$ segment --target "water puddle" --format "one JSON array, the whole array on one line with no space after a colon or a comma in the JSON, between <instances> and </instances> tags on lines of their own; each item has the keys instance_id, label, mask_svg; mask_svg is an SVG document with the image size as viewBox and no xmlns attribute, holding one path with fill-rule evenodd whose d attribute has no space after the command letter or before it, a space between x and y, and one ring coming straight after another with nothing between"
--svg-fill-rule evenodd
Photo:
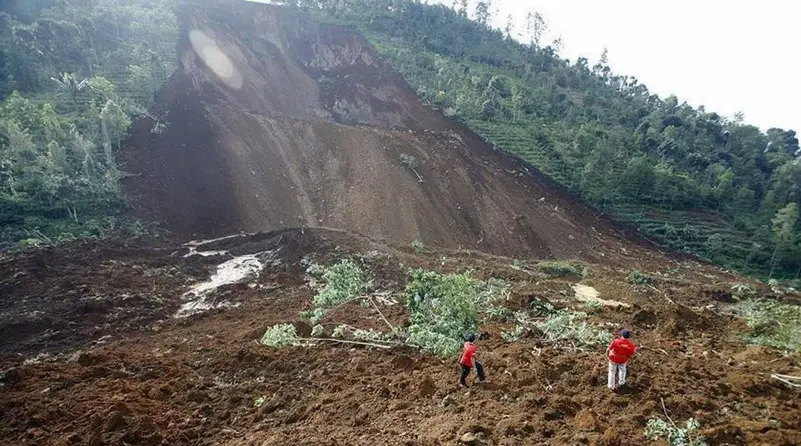
<instances>
[{"instance_id":1,"label":"water puddle","mask_svg":"<svg viewBox=\"0 0 801 446\"><path fill-rule=\"evenodd\" d=\"M265 263L259 258L272 253L263 251L262 253L239 256L218 265L216 272L209 280L195 285L182 296L186 301L182 305L174 317L179 318L185 317L215 308L232 307L230 302L217 302L215 298L209 300L210 294L222 285L238 283L250 278L255 277L264 269ZM204 253L198 252L202 256Z\"/></svg>"},{"instance_id":2,"label":"water puddle","mask_svg":"<svg viewBox=\"0 0 801 446\"><path fill-rule=\"evenodd\" d=\"M590 286L580 284L576 284L572 286L575 293L575 299L583 303L614 307L629 307L631 305L617 301L603 299L599 297L599 292L594 288Z\"/></svg>"},{"instance_id":3,"label":"water puddle","mask_svg":"<svg viewBox=\"0 0 801 446\"><path fill-rule=\"evenodd\" d=\"M209 251L197 251L196 247L192 246L187 254L184 255L184 258L190 257L196 255L204 257L214 256L219 255L225 255L229 253L223 250Z\"/></svg>"}]
</instances>

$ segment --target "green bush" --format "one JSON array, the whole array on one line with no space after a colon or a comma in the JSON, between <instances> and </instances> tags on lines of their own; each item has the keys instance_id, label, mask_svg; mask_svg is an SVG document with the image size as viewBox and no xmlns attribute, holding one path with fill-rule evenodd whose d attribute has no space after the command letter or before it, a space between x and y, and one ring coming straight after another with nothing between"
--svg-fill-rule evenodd
<instances>
[{"instance_id":1,"label":"green bush","mask_svg":"<svg viewBox=\"0 0 801 446\"><path fill-rule=\"evenodd\" d=\"M300 345L300 340L298 336L294 325L290 324L281 324L269 327L261 339L260 344L271 347L281 347L293 345Z\"/></svg>"},{"instance_id":2,"label":"green bush","mask_svg":"<svg viewBox=\"0 0 801 446\"><path fill-rule=\"evenodd\" d=\"M591 347L599 345L605 345L612 341L613 336L609 332L594 328L585 321L587 314L580 312L574 312L567 310L557 310L547 316L545 320L536 323L536 327L541 330L546 340L552 342L563 342L572 344L578 347Z\"/></svg>"},{"instance_id":3,"label":"green bush","mask_svg":"<svg viewBox=\"0 0 801 446\"><path fill-rule=\"evenodd\" d=\"M301 317L310 321L313 325L317 325L324 318L327 313L327 310L322 308L316 308L313 310L308 310L301 312Z\"/></svg>"},{"instance_id":4,"label":"green bush","mask_svg":"<svg viewBox=\"0 0 801 446\"><path fill-rule=\"evenodd\" d=\"M735 310L738 315L744 318L751 329L750 340L752 344L772 347L788 352L801 352L801 306L781 303L760 299L749 299L738 303Z\"/></svg>"},{"instance_id":5,"label":"green bush","mask_svg":"<svg viewBox=\"0 0 801 446\"><path fill-rule=\"evenodd\" d=\"M504 300L508 297L509 287L506 282L495 279L484 282L474 279L467 274L442 274L426 270L418 269L411 272L411 279L406 288L407 304L410 319L409 334L409 342L420 347L425 351L441 356L453 356L460 350L464 334L479 330L480 314L494 301L498 299Z\"/></svg>"},{"instance_id":6,"label":"green bush","mask_svg":"<svg viewBox=\"0 0 801 446\"><path fill-rule=\"evenodd\" d=\"M538 264L538 268L547 275L554 277L577 277L582 276L581 269L569 262L563 261L545 261Z\"/></svg>"},{"instance_id":7,"label":"green bush","mask_svg":"<svg viewBox=\"0 0 801 446\"><path fill-rule=\"evenodd\" d=\"M627 280L628 282L635 285L649 285L653 283L653 278L650 276L645 274L638 270L634 270L628 275Z\"/></svg>"},{"instance_id":8,"label":"green bush","mask_svg":"<svg viewBox=\"0 0 801 446\"><path fill-rule=\"evenodd\" d=\"M368 291L372 286L372 281L368 279L358 264L351 259L345 259L328 268L322 276L322 278L326 283L325 287L314 297L314 305L318 308L332 308L359 297Z\"/></svg>"},{"instance_id":9,"label":"green bush","mask_svg":"<svg viewBox=\"0 0 801 446\"><path fill-rule=\"evenodd\" d=\"M700 427L698 421L691 417L682 429L671 422L669 423L660 418L655 417L648 420L644 434L648 440L653 441L660 439L666 440L670 446L707 446L705 439L702 435L696 433Z\"/></svg>"}]
</instances>

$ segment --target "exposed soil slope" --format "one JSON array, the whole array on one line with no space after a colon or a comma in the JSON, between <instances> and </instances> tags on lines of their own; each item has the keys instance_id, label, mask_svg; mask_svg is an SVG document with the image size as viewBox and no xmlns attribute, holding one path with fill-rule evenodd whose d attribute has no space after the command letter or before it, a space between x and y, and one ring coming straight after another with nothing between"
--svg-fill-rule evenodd
<instances>
[{"instance_id":1,"label":"exposed soil slope","mask_svg":"<svg viewBox=\"0 0 801 446\"><path fill-rule=\"evenodd\" d=\"M161 93L155 111L170 124L163 133L152 133L153 121L138 121L125 151L125 170L135 174L125 185L140 215L160 220L177 235L211 237L234 233L303 226L339 228L404 244L419 239L428 244L454 248L459 246L510 255L546 257L596 256L628 245L605 219L596 219L592 211L556 189L551 182L488 145L467 129L422 106L400 76L379 59L366 40L340 27L314 23L283 8L237 1L184 6L180 13L182 32L180 68ZM400 154L412 155L423 163L417 170L424 182L400 163Z\"/></svg>"},{"instance_id":2,"label":"exposed soil slope","mask_svg":"<svg viewBox=\"0 0 801 446\"><path fill-rule=\"evenodd\" d=\"M606 391L603 347L585 352L544 343L535 337L512 343L501 341L500 331L511 326L493 323L485 327L491 338L478 344L491 384L466 391L458 387L455 359L443 361L408 350L384 350L333 344L273 349L255 343L269 324L298 322L299 311L309 308L313 294L299 260L309 256L324 265L347 256L360 256L380 291L401 292L408 267L423 267L446 272L473 269L477 277L504 277L513 284L513 301L523 305L535 298L574 308L584 308L570 293L574 281L542 277L531 263L511 268L511 259L464 251L433 250L423 255L341 232L305 229L230 238L203 245L198 251L220 251L220 255L189 255L193 247L140 248L118 244L75 244L64 248L0 260L0 444L41 446L72 445L258 446L299 444L320 445L456 445L465 434L475 435L475 444L648 445L642 433L647 418L662 415L662 401L677 424L692 416L698 418L711 445L801 445L801 404L798 393L769 378L770 373L801 374L797 357L783 357L769 349L746 347L739 339L742 323L726 314L731 278L698 264L642 263L645 272L672 271L656 280L653 288L631 286L624 281L628 270L592 264L581 283L631 307L596 309L591 316L592 323L633 327L641 351L630 368L629 390L619 395ZM219 288L212 296L216 303L239 304L182 319L172 318L191 285L208 279L218 265L238 255L268 255L271 260L256 278ZM323 324L348 323L361 328L386 329L373 309L351 304L327 316ZM401 303L382 305L384 315L399 327L405 321Z\"/></svg>"}]
</instances>

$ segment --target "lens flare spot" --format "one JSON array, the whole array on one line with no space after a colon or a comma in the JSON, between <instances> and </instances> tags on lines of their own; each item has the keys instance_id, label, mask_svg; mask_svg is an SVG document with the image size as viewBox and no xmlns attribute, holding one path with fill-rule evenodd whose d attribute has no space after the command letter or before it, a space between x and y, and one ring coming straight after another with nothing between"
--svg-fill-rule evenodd
<instances>
[{"instance_id":1,"label":"lens flare spot","mask_svg":"<svg viewBox=\"0 0 801 446\"><path fill-rule=\"evenodd\" d=\"M239 90L242 86L242 78L231 59L227 56L214 40L210 38L207 34L200 30L195 29L189 32L189 38L194 51L216 76L222 80L228 87Z\"/></svg>"}]
</instances>

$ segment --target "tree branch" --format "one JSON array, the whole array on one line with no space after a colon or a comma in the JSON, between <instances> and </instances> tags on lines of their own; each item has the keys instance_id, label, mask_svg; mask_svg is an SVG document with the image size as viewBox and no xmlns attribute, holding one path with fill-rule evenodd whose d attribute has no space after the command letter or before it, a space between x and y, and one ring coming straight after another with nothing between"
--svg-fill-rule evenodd
<instances>
[{"instance_id":1,"label":"tree branch","mask_svg":"<svg viewBox=\"0 0 801 446\"><path fill-rule=\"evenodd\" d=\"M660 398L663 411L665 415L673 426L677 429L679 428L668 414L665 406L664 399L662 398Z\"/></svg>"},{"instance_id":2,"label":"tree branch","mask_svg":"<svg viewBox=\"0 0 801 446\"><path fill-rule=\"evenodd\" d=\"M371 295L367 297L368 300L373 306L384 321L390 328L394 335L395 334L397 333L397 329L393 326L383 314L376 303L373 299Z\"/></svg>"},{"instance_id":3,"label":"tree branch","mask_svg":"<svg viewBox=\"0 0 801 446\"><path fill-rule=\"evenodd\" d=\"M397 343L385 344L380 344L367 342L355 341L344 340L332 338L298 338L302 341L319 342L331 342L347 344L351 344L369 346L385 349L389 349L396 346L402 345Z\"/></svg>"}]
</instances>

